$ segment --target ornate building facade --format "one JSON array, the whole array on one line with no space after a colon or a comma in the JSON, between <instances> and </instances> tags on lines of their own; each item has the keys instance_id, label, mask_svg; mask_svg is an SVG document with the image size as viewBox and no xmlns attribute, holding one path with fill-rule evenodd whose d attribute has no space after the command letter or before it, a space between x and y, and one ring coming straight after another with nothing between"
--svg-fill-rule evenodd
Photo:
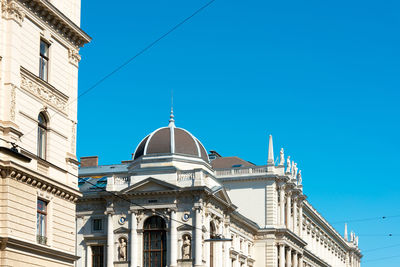
<instances>
[{"instance_id":1,"label":"ornate building facade","mask_svg":"<svg viewBox=\"0 0 400 267\"><path fill-rule=\"evenodd\" d=\"M86 43L90 41L90 37L80 29L80 0L63 1L59 0L1 0L0 33L0 197L1 204L0 215L0 266L74 266L76 258L75 233L76 229L75 210L76 201L81 195L78 188L78 163L75 148L76 144L78 65L80 60L79 49Z\"/></svg>"},{"instance_id":2,"label":"ornate building facade","mask_svg":"<svg viewBox=\"0 0 400 267\"><path fill-rule=\"evenodd\" d=\"M222 157L213 150L209 156L200 141L187 131L176 127L172 113L169 125L158 129L144 138L137 147L132 159L114 165L98 166L96 157L81 158L79 187L84 197L77 203L77 243L79 260L77 265L82 267L119 266L158 266L237 267L252 266L267 267L359 267L362 255L358 247L358 238L352 233L349 241L346 235L342 237L310 204L303 193L301 172L295 163L286 158L282 148L279 163L274 162L272 136L269 141L268 163L261 167L236 157Z\"/></svg>"}]
</instances>

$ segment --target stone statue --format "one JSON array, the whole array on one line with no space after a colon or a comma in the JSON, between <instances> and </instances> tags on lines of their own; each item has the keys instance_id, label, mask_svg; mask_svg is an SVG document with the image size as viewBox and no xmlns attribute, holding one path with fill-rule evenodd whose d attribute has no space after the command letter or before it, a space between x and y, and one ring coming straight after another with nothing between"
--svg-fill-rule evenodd
<instances>
[{"instance_id":1,"label":"stone statue","mask_svg":"<svg viewBox=\"0 0 400 267\"><path fill-rule=\"evenodd\" d=\"M291 165L290 156L288 156L287 161L287 168L286 173L290 173L291 171Z\"/></svg>"},{"instance_id":2,"label":"stone statue","mask_svg":"<svg viewBox=\"0 0 400 267\"><path fill-rule=\"evenodd\" d=\"M122 237L119 241L118 249L119 255L119 261L126 261L127 259L127 244L125 239L123 238Z\"/></svg>"},{"instance_id":3,"label":"stone statue","mask_svg":"<svg viewBox=\"0 0 400 267\"><path fill-rule=\"evenodd\" d=\"M279 165L283 166L284 164L284 150L285 149L281 148L280 153L280 161Z\"/></svg>"},{"instance_id":4,"label":"stone statue","mask_svg":"<svg viewBox=\"0 0 400 267\"><path fill-rule=\"evenodd\" d=\"M190 240L188 235L185 235L182 247L182 258L185 259L190 259L191 257L191 240Z\"/></svg>"},{"instance_id":5,"label":"stone statue","mask_svg":"<svg viewBox=\"0 0 400 267\"><path fill-rule=\"evenodd\" d=\"M302 183L302 179L301 170L299 170L298 175L298 185L301 185Z\"/></svg>"},{"instance_id":6,"label":"stone statue","mask_svg":"<svg viewBox=\"0 0 400 267\"><path fill-rule=\"evenodd\" d=\"M293 167L294 171L293 169L294 173L294 178L297 178L298 168L297 167L297 163L292 164L295 165Z\"/></svg>"},{"instance_id":7,"label":"stone statue","mask_svg":"<svg viewBox=\"0 0 400 267\"><path fill-rule=\"evenodd\" d=\"M292 177L294 175L295 169L296 165L295 167L295 163L296 162L292 161L292 166L291 171Z\"/></svg>"}]
</instances>

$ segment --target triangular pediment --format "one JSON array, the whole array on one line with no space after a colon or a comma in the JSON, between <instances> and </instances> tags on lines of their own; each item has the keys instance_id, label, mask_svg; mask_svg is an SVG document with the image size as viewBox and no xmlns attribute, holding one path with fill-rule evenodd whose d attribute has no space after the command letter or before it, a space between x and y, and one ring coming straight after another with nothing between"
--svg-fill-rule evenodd
<instances>
[{"instance_id":1,"label":"triangular pediment","mask_svg":"<svg viewBox=\"0 0 400 267\"><path fill-rule=\"evenodd\" d=\"M169 183L150 177L137 183L123 190L122 193L146 192L157 191L164 191L175 190L179 189L179 187Z\"/></svg>"},{"instance_id":2,"label":"triangular pediment","mask_svg":"<svg viewBox=\"0 0 400 267\"><path fill-rule=\"evenodd\" d=\"M124 227L120 227L114 230L115 235L116 234L123 233L129 233L130 231L128 228Z\"/></svg>"},{"instance_id":3,"label":"triangular pediment","mask_svg":"<svg viewBox=\"0 0 400 267\"><path fill-rule=\"evenodd\" d=\"M232 203L224 187L220 187L213 192L214 196L215 196L220 199L229 204L233 204Z\"/></svg>"},{"instance_id":4,"label":"triangular pediment","mask_svg":"<svg viewBox=\"0 0 400 267\"><path fill-rule=\"evenodd\" d=\"M188 224L182 224L181 226L177 227L177 230L180 231L190 231L194 229L194 227Z\"/></svg>"}]
</instances>

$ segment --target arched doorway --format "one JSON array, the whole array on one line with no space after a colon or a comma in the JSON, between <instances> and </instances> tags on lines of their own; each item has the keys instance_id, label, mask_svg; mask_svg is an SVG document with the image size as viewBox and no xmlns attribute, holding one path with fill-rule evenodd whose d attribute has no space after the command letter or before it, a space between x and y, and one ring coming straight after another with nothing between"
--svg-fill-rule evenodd
<instances>
[{"instance_id":1,"label":"arched doorway","mask_svg":"<svg viewBox=\"0 0 400 267\"><path fill-rule=\"evenodd\" d=\"M216 267L214 263L214 242L210 242L210 267ZM210 239L212 239L216 238L216 229L213 223L210 223Z\"/></svg>"},{"instance_id":2,"label":"arched doorway","mask_svg":"<svg viewBox=\"0 0 400 267\"><path fill-rule=\"evenodd\" d=\"M152 216L147 219L144 223L143 231L143 267L166 267L166 226L165 222L161 217L157 216Z\"/></svg>"}]
</instances>

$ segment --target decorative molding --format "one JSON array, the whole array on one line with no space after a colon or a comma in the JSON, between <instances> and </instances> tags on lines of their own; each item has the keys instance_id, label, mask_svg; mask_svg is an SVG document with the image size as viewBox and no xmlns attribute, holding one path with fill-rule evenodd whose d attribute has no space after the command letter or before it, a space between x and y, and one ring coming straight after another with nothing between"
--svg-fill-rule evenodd
<instances>
[{"instance_id":1,"label":"decorative molding","mask_svg":"<svg viewBox=\"0 0 400 267\"><path fill-rule=\"evenodd\" d=\"M44 257L53 261L58 261L66 264L70 266L74 264L75 261L80 258L73 253L72 253L53 248L48 246L25 241L17 238L8 236L9 237L0 237L0 244L1 250L5 250L7 248L12 250L15 249L19 251L23 251L37 256Z\"/></svg>"},{"instance_id":2,"label":"decorative molding","mask_svg":"<svg viewBox=\"0 0 400 267\"><path fill-rule=\"evenodd\" d=\"M10 120L14 122L15 122L16 106L16 86L12 84L11 85L11 92L10 115Z\"/></svg>"},{"instance_id":3,"label":"decorative molding","mask_svg":"<svg viewBox=\"0 0 400 267\"><path fill-rule=\"evenodd\" d=\"M79 65L80 59L81 61L81 56L80 56L78 51L76 49L70 48L69 47L68 54L69 62L75 66L78 67Z\"/></svg>"},{"instance_id":4,"label":"decorative molding","mask_svg":"<svg viewBox=\"0 0 400 267\"><path fill-rule=\"evenodd\" d=\"M37 97L49 105L66 114L67 108L68 96L62 93L48 83L42 80L38 77L21 66L21 88Z\"/></svg>"},{"instance_id":5,"label":"decorative molding","mask_svg":"<svg viewBox=\"0 0 400 267\"><path fill-rule=\"evenodd\" d=\"M6 167L0 166L0 171L2 179L8 177L15 180L37 188L41 190L52 194L58 197L74 203L76 203L81 196L68 190L63 189L38 177L33 176L26 173L18 169L11 167Z\"/></svg>"},{"instance_id":6,"label":"decorative molding","mask_svg":"<svg viewBox=\"0 0 400 267\"><path fill-rule=\"evenodd\" d=\"M91 41L91 37L88 35L79 27L48 1L44 0L18 0L22 5L44 22L51 28L58 33L73 45L78 48Z\"/></svg>"},{"instance_id":7,"label":"decorative molding","mask_svg":"<svg viewBox=\"0 0 400 267\"><path fill-rule=\"evenodd\" d=\"M2 17L6 19L11 19L15 21L21 26L23 21L25 17L25 14L23 10L15 0L1 0L2 13Z\"/></svg>"}]
</instances>

